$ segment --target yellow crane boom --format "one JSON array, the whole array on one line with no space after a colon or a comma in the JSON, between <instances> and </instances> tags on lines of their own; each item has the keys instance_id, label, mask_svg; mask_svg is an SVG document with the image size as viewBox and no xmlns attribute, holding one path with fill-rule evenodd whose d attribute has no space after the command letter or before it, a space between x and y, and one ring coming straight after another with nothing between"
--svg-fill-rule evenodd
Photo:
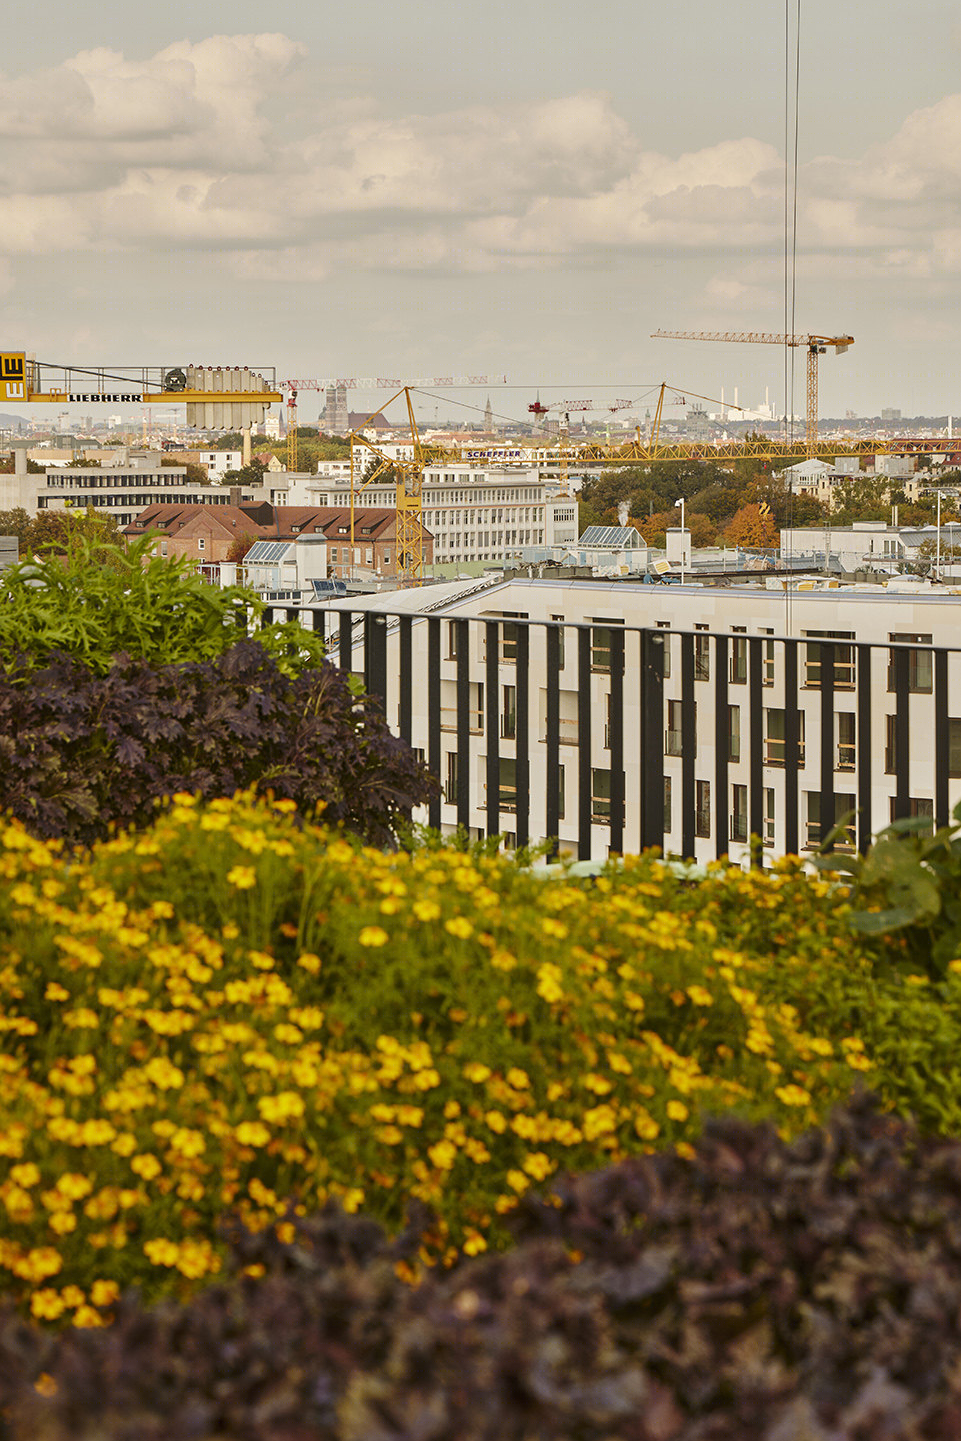
<instances>
[{"instance_id":1,"label":"yellow crane boom","mask_svg":"<svg viewBox=\"0 0 961 1441\"><path fill-rule=\"evenodd\" d=\"M816 454L818 438L818 357L832 347L836 354L843 354L854 342L853 335L827 336L808 334L790 334L766 332L743 332L671 331L660 330L652 334L652 338L692 339L720 342L755 343L770 344L807 349L807 383L806 428L807 454L810 459Z\"/></svg>"}]
</instances>

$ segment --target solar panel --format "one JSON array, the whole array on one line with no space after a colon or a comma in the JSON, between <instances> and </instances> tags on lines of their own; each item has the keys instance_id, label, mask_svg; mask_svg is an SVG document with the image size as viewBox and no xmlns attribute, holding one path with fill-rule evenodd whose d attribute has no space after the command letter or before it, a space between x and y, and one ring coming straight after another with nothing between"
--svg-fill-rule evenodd
<instances>
[{"instance_id":1,"label":"solar panel","mask_svg":"<svg viewBox=\"0 0 961 1441\"><path fill-rule=\"evenodd\" d=\"M291 543L287 541L262 541L255 542L245 556L245 563L274 563L282 559L288 550Z\"/></svg>"},{"instance_id":2,"label":"solar panel","mask_svg":"<svg viewBox=\"0 0 961 1441\"><path fill-rule=\"evenodd\" d=\"M587 528L580 538L578 545L583 546L597 546L621 548L637 544L637 533L634 527L611 527L593 526Z\"/></svg>"}]
</instances>

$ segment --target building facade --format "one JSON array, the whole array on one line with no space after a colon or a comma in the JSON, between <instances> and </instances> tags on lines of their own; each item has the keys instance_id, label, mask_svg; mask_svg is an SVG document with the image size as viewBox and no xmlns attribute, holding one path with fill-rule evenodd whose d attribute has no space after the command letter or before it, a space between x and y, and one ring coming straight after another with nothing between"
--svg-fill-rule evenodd
<instances>
[{"instance_id":1,"label":"building facade","mask_svg":"<svg viewBox=\"0 0 961 1441\"><path fill-rule=\"evenodd\" d=\"M532 547L553 549L574 544L578 538L576 500L553 480L544 477L536 466L506 464L485 466L466 464L426 467L422 487L423 525L433 538L433 560L439 564L487 562L494 566L522 558L524 551ZM329 472L304 488L307 495L315 496L318 503L350 505L350 462L331 462ZM395 485L385 477L361 489L355 480L354 503L357 508L391 508L395 506Z\"/></svg>"},{"instance_id":2,"label":"building facade","mask_svg":"<svg viewBox=\"0 0 961 1441\"><path fill-rule=\"evenodd\" d=\"M583 859L660 844L666 851L705 862L723 853L746 862L753 834L767 857L816 849L840 820L840 845L860 846L898 814L944 819L961 797L961 653L952 649L960 630L961 596L884 593L850 587L774 593L762 586L729 588L516 580L487 586L435 607L432 615L383 620L398 603L390 596L369 603L377 623L357 617L348 654L343 649L338 610L358 610L358 599L336 603L322 622L331 632L331 655L367 675L369 685L384 696L389 724L422 752L441 782L442 793L425 818L449 833L462 824L475 835L504 832L510 844L558 838L560 852Z\"/></svg>"}]
</instances>

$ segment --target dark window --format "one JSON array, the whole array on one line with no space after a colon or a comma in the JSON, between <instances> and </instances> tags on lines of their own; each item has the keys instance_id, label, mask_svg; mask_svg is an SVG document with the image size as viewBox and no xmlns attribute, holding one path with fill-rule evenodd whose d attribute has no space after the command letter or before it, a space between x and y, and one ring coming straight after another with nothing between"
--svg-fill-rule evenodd
<instances>
[{"instance_id":1,"label":"dark window","mask_svg":"<svg viewBox=\"0 0 961 1441\"><path fill-rule=\"evenodd\" d=\"M730 837L731 841L746 842L748 838L748 787L743 784L734 784L732 788L732 806L730 828Z\"/></svg>"},{"instance_id":2,"label":"dark window","mask_svg":"<svg viewBox=\"0 0 961 1441\"><path fill-rule=\"evenodd\" d=\"M785 724L785 712L783 708L765 708L764 764L784 766L786 757ZM805 714L800 709L797 713L798 719L798 764L803 766L805 751Z\"/></svg>"},{"instance_id":3,"label":"dark window","mask_svg":"<svg viewBox=\"0 0 961 1441\"><path fill-rule=\"evenodd\" d=\"M933 688L933 652L929 650L911 650L908 654L908 686L911 693L930 694ZM911 634L889 633L889 641L901 643L915 643L919 645L930 645L932 641L932 634ZM888 675L888 690L892 692L895 688L895 652L890 652Z\"/></svg>"},{"instance_id":4,"label":"dark window","mask_svg":"<svg viewBox=\"0 0 961 1441\"><path fill-rule=\"evenodd\" d=\"M827 825L823 825L821 792L805 792L806 806L806 837L805 844L809 847L819 846L832 828L845 816L851 817L836 844L840 848L854 847L854 818L850 813L854 812L856 803L854 794L834 793L834 818Z\"/></svg>"},{"instance_id":5,"label":"dark window","mask_svg":"<svg viewBox=\"0 0 961 1441\"><path fill-rule=\"evenodd\" d=\"M611 815L611 771L607 769L601 769L593 768L592 773L592 820L596 822L609 822Z\"/></svg>"},{"instance_id":6,"label":"dark window","mask_svg":"<svg viewBox=\"0 0 961 1441\"><path fill-rule=\"evenodd\" d=\"M709 838L711 834L711 782L698 780L695 784L696 813L695 818L695 836L703 838Z\"/></svg>"},{"instance_id":7,"label":"dark window","mask_svg":"<svg viewBox=\"0 0 961 1441\"><path fill-rule=\"evenodd\" d=\"M733 763L739 762L741 758L740 706L730 705L728 709L728 760Z\"/></svg>"},{"instance_id":8,"label":"dark window","mask_svg":"<svg viewBox=\"0 0 961 1441\"><path fill-rule=\"evenodd\" d=\"M852 712L841 712L836 714L837 746L837 754L836 769L841 770L854 770L856 763L856 715Z\"/></svg>"},{"instance_id":9,"label":"dark window","mask_svg":"<svg viewBox=\"0 0 961 1441\"><path fill-rule=\"evenodd\" d=\"M694 680L699 681L708 681L710 677L710 638L705 635L696 635L694 639ZM708 629L706 626L695 626L696 630Z\"/></svg>"}]
</instances>

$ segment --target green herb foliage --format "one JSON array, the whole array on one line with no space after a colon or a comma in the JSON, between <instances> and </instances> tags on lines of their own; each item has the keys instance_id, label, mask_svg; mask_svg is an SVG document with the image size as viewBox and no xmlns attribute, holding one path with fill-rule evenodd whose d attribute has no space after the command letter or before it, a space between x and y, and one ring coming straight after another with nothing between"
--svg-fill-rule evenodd
<instances>
[{"instance_id":1,"label":"green herb foliage","mask_svg":"<svg viewBox=\"0 0 961 1441\"><path fill-rule=\"evenodd\" d=\"M117 653L158 663L211 660L220 655L253 626L263 647L290 673L317 663L324 653L321 639L295 621L258 627L264 604L251 592L241 588L209 585L187 559L159 558L152 553L157 536L146 536L128 546L79 538L63 556L51 553L38 560L25 561L5 572L0 580L0 669L25 673L42 665L56 653L74 656L98 674L105 674Z\"/></svg>"}]
</instances>

